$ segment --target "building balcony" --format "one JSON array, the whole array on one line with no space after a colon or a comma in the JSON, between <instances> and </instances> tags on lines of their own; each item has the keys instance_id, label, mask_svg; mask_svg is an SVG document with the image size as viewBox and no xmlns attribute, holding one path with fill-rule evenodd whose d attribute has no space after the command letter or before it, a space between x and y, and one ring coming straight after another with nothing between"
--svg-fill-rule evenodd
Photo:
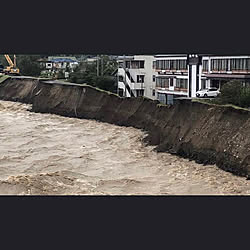
<instances>
[{"instance_id":1,"label":"building balcony","mask_svg":"<svg viewBox=\"0 0 250 250\"><path fill-rule=\"evenodd\" d=\"M145 89L145 83L134 83L134 87L133 85L134 89Z\"/></svg>"},{"instance_id":2,"label":"building balcony","mask_svg":"<svg viewBox=\"0 0 250 250\"><path fill-rule=\"evenodd\" d=\"M177 92L186 93L188 92L188 89L184 88L180 88L176 87L172 88L171 86L171 90L168 86L168 88L157 87L156 85L156 89L159 90L166 91L170 93L173 92L173 93Z\"/></svg>"},{"instance_id":3,"label":"building balcony","mask_svg":"<svg viewBox=\"0 0 250 250\"><path fill-rule=\"evenodd\" d=\"M250 70L210 70L210 73L223 74L250 74Z\"/></svg>"},{"instance_id":4,"label":"building balcony","mask_svg":"<svg viewBox=\"0 0 250 250\"><path fill-rule=\"evenodd\" d=\"M183 69L179 70L175 69L168 70L170 69L163 69L165 70L161 69L155 69L155 73L156 72L159 74L170 74L168 73L173 74L178 74L187 73L188 71L187 69Z\"/></svg>"},{"instance_id":5,"label":"building balcony","mask_svg":"<svg viewBox=\"0 0 250 250\"><path fill-rule=\"evenodd\" d=\"M167 88L156 88L157 93L172 95L183 96L187 96L188 94L187 89L183 89L183 91L180 91L175 88L174 90L170 90Z\"/></svg>"},{"instance_id":6,"label":"building balcony","mask_svg":"<svg viewBox=\"0 0 250 250\"><path fill-rule=\"evenodd\" d=\"M188 89L184 88L179 88L175 87L174 90L174 91L187 92L188 92Z\"/></svg>"}]
</instances>

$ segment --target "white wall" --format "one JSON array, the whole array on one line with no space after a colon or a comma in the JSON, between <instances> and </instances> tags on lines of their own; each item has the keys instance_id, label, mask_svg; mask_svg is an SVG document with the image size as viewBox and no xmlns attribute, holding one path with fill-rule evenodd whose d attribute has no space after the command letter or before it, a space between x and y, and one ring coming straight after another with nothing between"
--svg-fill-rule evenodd
<instances>
[{"instance_id":1,"label":"white wall","mask_svg":"<svg viewBox=\"0 0 250 250\"><path fill-rule=\"evenodd\" d=\"M155 70L154 72L153 66L154 56L148 55L135 55L134 58L134 60L144 60L144 69L129 69L129 71L136 83L137 79L137 75L144 75L144 96L152 99L156 99L157 98L156 94L155 96L152 95L153 91L154 88L155 90L155 82L153 82L153 75L155 75Z\"/></svg>"},{"instance_id":2,"label":"white wall","mask_svg":"<svg viewBox=\"0 0 250 250\"><path fill-rule=\"evenodd\" d=\"M128 59L131 61L136 60L143 60L144 62L144 68L140 69L134 69L132 68L128 69L129 72L135 82L136 83L131 82L128 77L126 77L126 81L129 85L136 97L136 89L144 89L144 96L152 99L156 99L157 98L156 93L154 97L153 94L153 89L155 89L155 82L153 82L153 75L155 75L155 73L153 69L153 66L154 56L148 55L136 55ZM144 75L144 83L137 83L137 75ZM122 75L124 78L124 69L119 67L118 71L118 75ZM122 86L120 82L119 86Z\"/></svg>"}]
</instances>

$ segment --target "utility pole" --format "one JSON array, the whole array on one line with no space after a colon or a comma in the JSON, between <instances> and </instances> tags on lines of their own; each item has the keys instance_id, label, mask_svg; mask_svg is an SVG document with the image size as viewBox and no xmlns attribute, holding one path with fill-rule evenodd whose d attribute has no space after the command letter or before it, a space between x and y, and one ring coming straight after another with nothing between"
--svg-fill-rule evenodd
<instances>
[{"instance_id":1,"label":"utility pole","mask_svg":"<svg viewBox=\"0 0 250 250\"><path fill-rule=\"evenodd\" d=\"M101 74L103 77L103 65L104 67L103 62L103 55L101 58Z\"/></svg>"},{"instance_id":2,"label":"utility pole","mask_svg":"<svg viewBox=\"0 0 250 250\"><path fill-rule=\"evenodd\" d=\"M117 65L117 93L119 96L119 62Z\"/></svg>"},{"instance_id":3,"label":"utility pole","mask_svg":"<svg viewBox=\"0 0 250 250\"><path fill-rule=\"evenodd\" d=\"M99 56L97 54L97 76L99 76Z\"/></svg>"},{"instance_id":4,"label":"utility pole","mask_svg":"<svg viewBox=\"0 0 250 250\"><path fill-rule=\"evenodd\" d=\"M14 53L14 66L16 69L16 55Z\"/></svg>"},{"instance_id":5,"label":"utility pole","mask_svg":"<svg viewBox=\"0 0 250 250\"><path fill-rule=\"evenodd\" d=\"M124 79L125 93L125 97L127 97L126 92L127 88L126 87L126 71L125 58L125 54L124 57L123 63L124 75Z\"/></svg>"}]
</instances>

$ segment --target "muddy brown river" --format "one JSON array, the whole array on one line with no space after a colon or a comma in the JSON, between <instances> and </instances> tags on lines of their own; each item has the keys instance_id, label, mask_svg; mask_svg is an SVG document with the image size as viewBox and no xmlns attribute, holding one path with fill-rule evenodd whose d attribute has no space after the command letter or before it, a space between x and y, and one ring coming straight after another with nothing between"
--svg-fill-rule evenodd
<instances>
[{"instance_id":1,"label":"muddy brown river","mask_svg":"<svg viewBox=\"0 0 250 250\"><path fill-rule=\"evenodd\" d=\"M141 140L147 135L140 130L130 127L122 127L90 120L63 117L58 115L34 113L29 111L31 105L5 101L0 101L0 194L41 195L160 195L207 195L250 194L249 181L242 177L235 176L218 168L214 165L205 166L167 153L156 153L153 146L145 146Z\"/></svg>"}]
</instances>

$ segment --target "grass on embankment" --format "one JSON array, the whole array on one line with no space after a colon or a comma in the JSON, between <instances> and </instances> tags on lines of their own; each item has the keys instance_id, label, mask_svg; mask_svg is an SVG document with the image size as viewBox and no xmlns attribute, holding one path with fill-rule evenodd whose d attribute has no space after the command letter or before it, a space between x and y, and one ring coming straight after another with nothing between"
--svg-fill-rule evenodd
<instances>
[{"instance_id":1,"label":"grass on embankment","mask_svg":"<svg viewBox=\"0 0 250 250\"><path fill-rule=\"evenodd\" d=\"M0 75L0 83L4 82L4 81L10 77L11 76L5 75Z\"/></svg>"},{"instance_id":2,"label":"grass on embankment","mask_svg":"<svg viewBox=\"0 0 250 250\"><path fill-rule=\"evenodd\" d=\"M214 102L214 100L206 100L196 99L192 99L192 102L196 102L209 105L213 106L224 107L229 107L240 110L250 111L249 109L241 107L231 104L219 104Z\"/></svg>"}]
</instances>

